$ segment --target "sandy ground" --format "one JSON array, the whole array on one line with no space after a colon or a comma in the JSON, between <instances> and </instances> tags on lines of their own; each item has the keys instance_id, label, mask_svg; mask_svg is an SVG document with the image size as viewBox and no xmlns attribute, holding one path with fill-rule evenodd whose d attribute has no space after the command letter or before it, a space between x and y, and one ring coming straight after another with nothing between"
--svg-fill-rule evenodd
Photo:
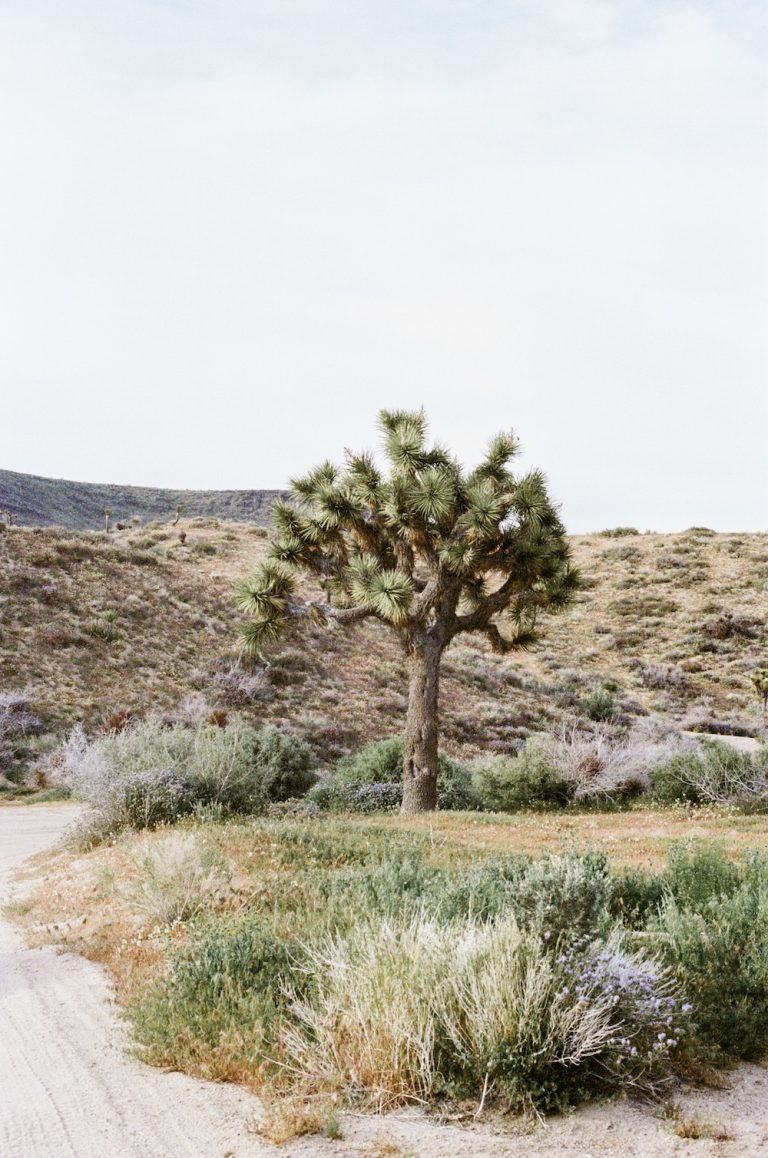
<instances>
[{"instance_id":1,"label":"sandy ground","mask_svg":"<svg viewBox=\"0 0 768 1158\"><path fill-rule=\"evenodd\" d=\"M13 926L0 919L0 1155L18 1158L239 1158L283 1154L288 1158L313 1155L412 1155L419 1158L520 1158L524 1156L658 1156L675 1154L768 1155L768 1070L744 1065L733 1077L729 1091L680 1091L676 1096L682 1121L701 1123L704 1133L720 1132L721 1138L680 1139L654 1108L619 1103L590 1109L513 1133L439 1125L413 1110L382 1118L345 1115L341 1141L303 1138L279 1150L257 1137L252 1125L261 1115L259 1100L239 1088L216 1085L145 1067L129 1056L126 1031L116 1014L108 981L100 968L78 957L48 948L27 950ZM71 806L40 806L0 808L0 906L11 898L11 873L27 858L56 840L75 814Z\"/></svg>"}]
</instances>

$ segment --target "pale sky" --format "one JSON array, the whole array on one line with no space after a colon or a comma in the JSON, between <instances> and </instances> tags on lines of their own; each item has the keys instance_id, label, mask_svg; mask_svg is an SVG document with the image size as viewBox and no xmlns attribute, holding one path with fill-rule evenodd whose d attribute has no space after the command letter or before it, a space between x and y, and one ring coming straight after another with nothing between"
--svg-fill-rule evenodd
<instances>
[{"instance_id":1,"label":"pale sky","mask_svg":"<svg viewBox=\"0 0 768 1158\"><path fill-rule=\"evenodd\" d=\"M513 427L525 446L525 464L543 467L572 532L626 524L662 531L702 524L725 530L768 530L768 7L763 0L507 0L216 0L0 0L0 468L89 481L200 488L278 487L320 459L376 445L375 416L380 407L426 407L435 435L470 463L496 429Z\"/></svg>"}]
</instances>

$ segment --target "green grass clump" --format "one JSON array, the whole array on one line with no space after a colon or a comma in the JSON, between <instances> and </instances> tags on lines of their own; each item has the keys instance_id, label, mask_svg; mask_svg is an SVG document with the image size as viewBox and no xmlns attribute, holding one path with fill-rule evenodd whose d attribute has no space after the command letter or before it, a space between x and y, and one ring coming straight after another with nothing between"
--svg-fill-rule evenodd
<instances>
[{"instance_id":1,"label":"green grass clump","mask_svg":"<svg viewBox=\"0 0 768 1158\"><path fill-rule=\"evenodd\" d=\"M112 622L105 619L95 621L89 626L89 631L92 636L108 643L116 642L120 638L117 630Z\"/></svg>"},{"instance_id":2,"label":"green grass clump","mask_svg":"<svg viewBox=\"0 0 768 1158\"><path fill-rule=\"evenodd\" d=\"M203 922L193 933L188 944L172 956L168 977L131 1009L136 1038L146 1049L147 1061L190 1069L202 1076L223 1080L238 1077L242 1072L262 1070L276 1045L279 1026L285 1007L285 987L290 984L296 992L307 982L301 972L302 952L300 946L282 932L260 920L249 916L238 920Z\"/></svg>"}]
</instances>

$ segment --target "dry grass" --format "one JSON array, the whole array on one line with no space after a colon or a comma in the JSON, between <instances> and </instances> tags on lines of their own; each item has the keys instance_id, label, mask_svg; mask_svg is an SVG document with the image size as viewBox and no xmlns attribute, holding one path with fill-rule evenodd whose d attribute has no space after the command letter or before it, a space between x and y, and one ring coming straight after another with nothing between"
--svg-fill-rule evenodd
<instances>
[{"instance_id":1,"label":"dry grass","mask_svg":"<svg viewBox=\"0 0 768 1158\"><path fill-rule=\"evenodd\" d=\"M352 631L315 632L277 645L245 690L246 704L238 703L233 681L225 677L235 656L237 615L232 603L232 588L265 554L269 542L247 525L188 519L175 528L158 525L105 535L16 528L0 538L0 657L6 690L25 689L51 723L66 726L80 718L93 727L117 711L176 710L191 693L204 696L212 706L242 706L255 722L295 721L311 739L322 760L333 760L363 741L399 732L404 708L405 670L395 641L386 630L364 623ZM689 535L642 535L614 540L597 535L572 538L575 560L591 584L568 615L546 623L543 646L531 653L500 658L478 639L457 643L445 656L442 707L444 742L450 752L467 755L508 750L529 730L551 730L583 711L587 697L607 683L624 718L643 711L658 711L679 720L741 717L757 725L760 710L748 676L765 659L766 629L762 582L768 550L767 535ZM753 623L752 634L712 640L703 627L726 611Z\"/></svg>"},{"instance_id":2,"label":"dry grass","mask_svg":"<svg viewBox=\"0 0 768 1158\"><path fill-rule=\"evenodd\" d=\"M149 850L161 864L172 858L183 832L192 830L211 853L219 876L227 882L216 903L234 910L268 905L275 893L296 887L296 864L286 849L279 825L259 821L160 829L151 834L129 833L82 856L64 847L32 859L26 874L35 877L45 872L45 886L13 911L35 945L54 940L107 965L123 984L132 984L132 975L154 967L165 954L166 941L185 937L181 925L168 930L164 913L145 905L142 873ZM612 865L661 869L672 843L714 839L734 860L748 850L768 848L768 816L742 816L726 810L638 809L626 812L484 814L438 813L411 818L357 816L322 822L328 830L353 841L369 831L410 833L427 840L427 861L436 868L500 853L562 853L574 849L592 849L608 853ZM87 912L87 923L76 923Z\"/></svg>"},{"instance_id":3,"label":"dry grass","mask_svg":"<svg viewBox=\"0 0 768 1158\"><path fill-rule=\"evenodd\" d=\"M663 864L669 847L675 843L708 839L719 842L733 858L750 849L765 849L768 844L768 815L740 815L728 810L653 808L643 807L627 812L479 814L437 813L409 818L383 816L354 818L357 824L405 830L427 834L436 846L446 851L459 849L487 855L495 853L522 853L536 855L546 852L558 853L587 848L607 852L613 864L659 869Z\"/></svg>"}]
</instances>

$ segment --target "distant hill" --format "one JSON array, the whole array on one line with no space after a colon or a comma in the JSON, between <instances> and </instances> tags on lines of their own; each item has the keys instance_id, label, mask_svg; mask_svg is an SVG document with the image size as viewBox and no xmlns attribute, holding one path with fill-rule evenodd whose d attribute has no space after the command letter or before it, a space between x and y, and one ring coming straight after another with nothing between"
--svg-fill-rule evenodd
<instances>
[{"instance_id":1,"label":"distant hill","mask_svg":"<svg viewBox=\"0 0 768 1158\"><path fill-rule=\"evenodd\" d=\"M270 506L283 492L275 490L246 490L198 491L86 483L47 478L0 469L0 511L9 511L21 526L57 526L78 530L103 528L105 507L111 509L113 526L116 522L129 523L132 518L144 521L173 519L178 504L186 518L213 517L268 526Z\"/></svg>"},{"instance_id":2,"label":"distant hill","mask_svg":"<svg viewBox=\"0 0 768 1158\"><path fill-rule=\"evenodd\" d=\"M398 734L406 705L407 671L397 639L379 624L364 622L347 631L312 626L266 647L261 659L239 668L235 587L268 553L272 536L257 525L207 518L183 518L176 528L167 522L111 532L19 527L0 532L0 692L25 692L46 721L62 729L79 719L94 728L119 711L175 713L185 704L243 711L254 721L292 728L305 735L325 763L334 760L363 741ZM587 583L570 612L544 620L543 644L531 651L497 656L484 638L462 637L445 653L440 717L447 751L466 757L513 751L530 731L555 732L589 720L627 726L651 713L684 728L759 734L762 712L749 676L768 658L768 534L716 534L699 529L677 534L571 536L574 559ZM318 599L322 593L310 582L299 591ZM681 835L689 822L681 811Z\"/></svg>"}]
</instances>

